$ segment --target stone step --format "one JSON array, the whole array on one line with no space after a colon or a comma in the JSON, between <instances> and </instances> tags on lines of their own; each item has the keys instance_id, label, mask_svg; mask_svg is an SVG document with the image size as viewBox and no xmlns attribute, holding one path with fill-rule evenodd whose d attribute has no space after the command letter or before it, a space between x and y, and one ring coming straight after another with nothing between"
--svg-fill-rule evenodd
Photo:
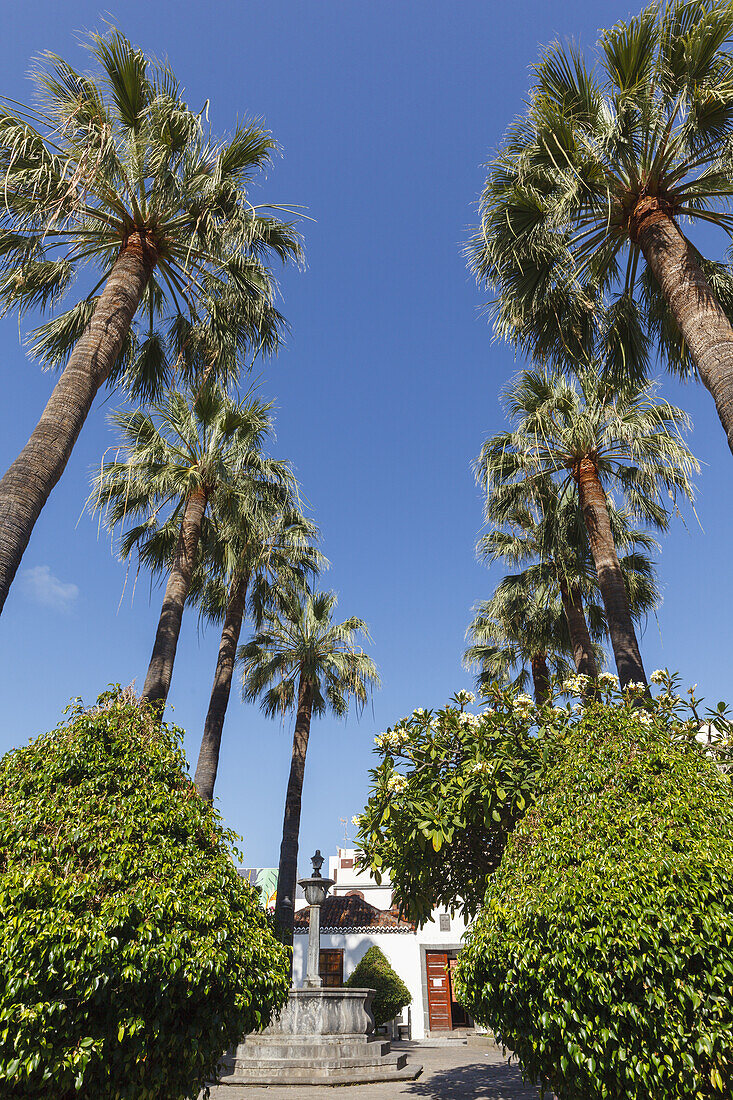
<instances>
[{"instance_id":1,"label":"stone step","mask_svg":"<svg viewBox=\"0 0 733 1100\"><path fill-rule=\"evenodd\" d=\"M289 1038L281 1038L279 1042L261 1042L256 1040L239 1046L236 1051L229 1051L224 1057L224 1063L229 1064L236 1062L246 1063L268 1061L289 1062L293 1059L304 1058L310 1062L316 1059L339 1059L347 1057L368 1062L387 1056L390 1052L390 1042L381 1040L324 1042L320 1036L304 1037L299 1042L294 1042Z\"/></svg>"},{"instance_id":2,"label":"stone step","mask_svg":"<svg viewBox=\"0 0 733 1100\"><path fill-rule=\"evenodd\" d=\"M382 1058L377 1055L370 1057L340 1057L311 1059L307 1058L293 1058L286 1062L276 1059L237 1060L231 1063L223 1062L221 1068L233 1075L251 1072L270 1071L284 1073L292 1068L301 1069L344 1069L371 1066L393 1066L399 1070L407 1063L407 1054L392 1054Z\"/></svg>"},{"instance_id":3,"label":"stone step","mask_svg":"<svg viewBox=\"0 0 733 1100\"><path fill-rule=\"evenodd\" d=\"M220 1077L218 1083L225 1086L250 1085L287 1085L299 1086L311 1084L351 1084L387 1081L414 1080L421 1074L423 1066L411 1063L399 1067L392 1063L385 1065L364 1066L336 1069L326 1069L322 1067L306 1067L288 1068L286 1075L281 1068L270 1070L264 1067L251 1069Z\"/></svg>"}]
</instances>

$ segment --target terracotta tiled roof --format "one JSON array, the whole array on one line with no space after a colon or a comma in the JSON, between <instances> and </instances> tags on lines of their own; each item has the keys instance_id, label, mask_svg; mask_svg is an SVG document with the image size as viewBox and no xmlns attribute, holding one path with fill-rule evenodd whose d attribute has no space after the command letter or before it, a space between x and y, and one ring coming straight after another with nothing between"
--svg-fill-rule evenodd
<instances>
[{"instance_id":1,"label":"terracotta tiled roof","mask_svg":"<svg viewBox=\"0 0 733 1100\"><path fill-rule=\"evenodd\" d=\"M321 908L321 930L325 932L332 931L363 931L379 929L384 932L414 932L414 925L399 918L394 910L381 910L373 906L356 894L341 896L333 895L326 898ZM309 912L307 906L294 914L294 933L308 932Z\"/></svg>"}]
</instances>

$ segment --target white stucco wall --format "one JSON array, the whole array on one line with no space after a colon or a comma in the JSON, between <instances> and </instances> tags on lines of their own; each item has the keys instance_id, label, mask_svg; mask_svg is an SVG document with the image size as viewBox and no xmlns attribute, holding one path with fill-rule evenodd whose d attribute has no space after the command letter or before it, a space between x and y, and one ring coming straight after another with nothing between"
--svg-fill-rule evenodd
<instances>
[{"instance_id":1,"label":"white stucco wall","mask_svg":"<svg viewBox=\"0 0 733 1100\"><path fill-rule=\"evenodd\" d=\"M425 1038L425 1023L428 1006L424 1003L422 970L425 946L433 945L450 951L461 948L461 936L464 928L463 921L453 920L450 932L440 932L438 922L431 922L418 933L381 933L377 931L366 933L322 933L321 938L321 949L342 949L344 953L344 981L346 981L370 946L376 944L405 983L411 994L412 1039L419 1040ZM297 987L302 986L305 975L308 937L303 933L296 933L294 940L293 984Z\"/></svg>"},{"instance_id":2,"label":"white stucco wall","mask_svg":"<svg viewBox=\"0 0 733 1100\"><path fill-rule=\"evenodd\" d=\"M344 953L344 982L348 979L358 963L372 945L377 945L408 988L411 994L412 1035L414 1039L424 1038L423 1015L423 1004L419 946L415 934L373 932L375 933L324 933L321 937L321 949L342 949ZM297 987L302 986L305 974L308 936L298 932L294 937L293 984Z\"/></svg>"},{"instance_id":3,"label":"white stucco wall","mask_svg":"<svg viewBox=\"0 0 733 1100\"><path fill-rule=\"evenodd\" d=\"M377 944L410 991L412 998L411 1007L412 1037L417 1040L424 1038L427 1007L424 1003L422 970L425 946L451 951L460 949L466 925L460 916L450 917L450 929L440 930L440 913L435 909L432 920L418 931L410 933L380 932L376 928L373 932L321 933L321 945L323 949L341 949L344 953L344 982L371 945ZM342 860L354 861L357 855L354 850L339 848L336 856L329 857L329 878L337 878L331 894L342 896L352 890L359 890L368 903L381 910L388 910L393 899L388 873L380 886L367 872L358 873L352 868L342 868ZM305 974L308 934L296 933L294 940L293 982L296 987L302 986ZM296 902L296 911L305 904Z\"/></svg>"},{"instance_id":4,"label":"white stucco wall","mask_svg":"<svg viewBox=\"0 0 733 1100\"><path fill-rule=\"evenodd\" d=\"M352 867L346 868L342 866L344 859L355 863L357 856L357 851L353 849L345 849L339 848L336 856L329 857L329 877L336 880L330 892L338 897L356 889L363 894L365 900L376 908L384 910L389 909L392 903L392 891L388 874L384 875L382 883L378 884L368 871L359 872Z\"/></svg>"}]
</instances>

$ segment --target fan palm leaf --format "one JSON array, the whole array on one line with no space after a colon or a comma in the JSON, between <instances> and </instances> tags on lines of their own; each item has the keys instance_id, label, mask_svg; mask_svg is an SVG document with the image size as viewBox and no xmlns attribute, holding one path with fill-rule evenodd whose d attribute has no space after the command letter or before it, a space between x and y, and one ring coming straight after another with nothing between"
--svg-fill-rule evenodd
<instances>
[{"instance_id":1,"label":"fan palm leaf","mask_svg":"<svg viewBox=\"0 0 733 1100\"><path fill-rule=\"evenodd\" d=\"M303 516L293 502L291 486L279 482L258 485L257 491L241 501L228 522L221 524L216 532L216 545L204 554L208 569L199 569L200 591L194 578L191 596L197 599L203 617L222 626L217 662L194 780L200 796L211 803L218 769L221 741L242 627L247 614L256 625L261 623L267 610L285 608L294 588L302 588L329 564L314 545L318 537L316 526Z\"/></svg>"},{"instance_id":2,"label":"fan palm leaf","mask_svg":"<svg viewBox=\"0 0 733 1100\"><path fill-rule=\"evenodd\" d=\"M497 292L489 308L497 332L540 360L562 368L599 362L612 378L640 379L647 373L654 343L669 370L697 376L710 392L733 450L733 280L727 267L705 260L683 233L685 223L713 224L729 237L733 235L733 51L733 4L728 0L673 0L649 5L641 13L602 32L594 55L588 63L576 47L555 42L544 50L535 70L525 113L512 124L499 151L490 164L480 207L481 223L468 242L468 261L479 282Z\"/></svg>"},{"instance_id":3,"label":"fan palm leaf","mask_svg":"<svg viewBox=\"0 0 733 1100\"><path fill-rule=\"evenodd\" d=\"M561 602L556 598L547 598L547 593L515 578L504 578L489 601L480 601L474 608L474 617L467 631L470 643L464 654L464 666L469 669L476 668L476 686L480 692L494 683L510 680L519 690L525 691L531 678L536 704L541 705L550 699L552 675L564 679L570 671L571 641Z\"/></svg>"},{"instance_id":4,"label":"fan palm leaf","mask_svg":"<svg viewBox=\"0 0 733 1100\"><path fill-rule=\"evenodd\" d=\"M105 383L125 383L133 393L156 397L171 381L171 367L155 334L163 317L183 316L200 343L231 326L230 342L275 348L283 320L273 307L274 283L268 262L298 257L300 244L292 225L253 205L247 194L253 179L268 163L276 143L258 123L240 124L225 142L210 135L203 116L190 109L170 68L149 59L114 28L105 36L90 34L87 44L98 69L96 77L77 71L57 55L45 53L34 74L40 105L32 109L9 103L0 114L0 178L4 198L0 210L0 301L3 309L53 308L55 317L36 334L34 349L47 363L66 365L30 440L0 482L0 610L37 519L65 466L98 391ZM87 295L63 315L56 312L78 275L87 267L91 274ZM130 334L137 313L144 313L147 334Z\"/></svg>"},{"instance_id":5,"label":"fan palm leaf","mask_svg":"<svg viewBox=\"0 0 733 1100\"><path fill-rule=\"evenodd\" d=\"M535 487L531 499L524 502L480 539L476 549L479 559L491 563L500 561L509 566L526 566L516 577L516 583L545 594L548 599L560 598L568 624L574 661L578 672L593 677L598 673L597 644L609 631L604 606L598 603L598 582L583 515L574 483L560 487L549 477ZM648 532L632 525L629 515L616 508L609 496L609 518L632 618L636 622L655 609L660 598L649 553L658 550L658 543ZM493 521L493 498L489 496L486 503L487 524Z\"/></svg>"},{"instance_id":6,"label":"fan palm leaf","mask_svg":"<svg viewBox=\"0 0 733 1100\"><path fill-rule=\"evenodd\" d=\"M312 716L330 712L338 716L345 715L352 700L358 708L364 706L372 688L380 686L375 664L354 640L358 634L369 640L368 628L360 618L350 617L339 623L332 622L337 600L333 592L300 593L292 592L284 610L267 609L257 634L238 651L243 669L243 693L250 700L259 699L265 713L271 716L296 708L296 716L290 772L286 796L275 915L276 922L286 939L292 936L302 794L306 756Z\"/></svg>"},{"instance_id":7,"label":"fan palm leaf","mask_svg":"<svg viewBox=\"0 0 733 1100\"><path fill-rule=\"evenodd\" d=\"M635 382L613 389L601 373L588 369L574 379L558 371L536 369L522 372L505 390L506 407L515 427L486 440L476 463L476 475L489 500L488 511L495 522L510 517L514 508L533 500L549 477L563 488L574 486L583 516L621 684L646 681L610 519L609 493L619 492L627 518L663 531L667 529L676 498L693 499L692 476L700 467L681 436L690 423L683 411L654 397L654 386Z\"/></svg>"},{"instance_id":8,"label":"fan palm leaf","mask_svg":"<svg viewBox=\"0 0 733 1100\"><path fill-rule=\"evenodd\" d=\"M142 694L143 700L163 710L168 695L185 603L188 599L201 543L211 546L217 525L226 521L261 484L293 479L288 467L268 460L261 449L271 429L270 405L249 396L237 403L214 385L206 385L196 396L173 390L149 411L136 410L116 412L111 418L120 433L119 451L113 460L104 462L93 480L92 507L100 510L109 529L119 529L120 553L127 559L136 551L140 563L166 578L166 587L153 650Z\"/></svg>"}]
</instances>

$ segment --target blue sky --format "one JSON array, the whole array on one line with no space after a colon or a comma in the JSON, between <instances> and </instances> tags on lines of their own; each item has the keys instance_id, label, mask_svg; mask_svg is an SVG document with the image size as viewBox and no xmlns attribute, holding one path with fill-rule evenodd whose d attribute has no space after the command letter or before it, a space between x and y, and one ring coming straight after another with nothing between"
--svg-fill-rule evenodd
<instances>
[{"instance_id":1,"label":"blue sky","mask_svg":"<svg viewBox=\"0 0 733 1100\"><path fill-rule=\"evenodd\" d=\"M257 200L301 204L314 221L304 222L308 269L282 276L283 310L293 326L288 348L262 369L262 393L277 402L275 455L292 460L323 536L322 548L333 564L323 583L339 592L339 611L367 619L384 687L358 722L314 721L307 765L301 837L302 864L316 846L331 851L343 836L342 824L364 805L374 734L416 706L438 706L470 680L459 664L472 602L488 596L499 578L474 562L473 548L481 523L481 504L469 467L485 436L503 427L497 391L520 365L509 348L493 343L460 252L483 181L483 164L521 104L540 45L560 35L591 45L598 29L630 13L628 2L425 0L210 0L206 3L129 0L108 10L123 32L149 52L168 56L193 106L209 101L214 130L225 132L238 116L261 117L284 151L256 192ZM83 511L91 469L114 439L104 417L119 401L107 393L91 414L69 465L36 527L0 624L0 752L54 726L72 696L91 701L110 682L143 681L162 596L141 575L134 590L106 537ZM641 639L647 671L667 664L714 701L730 697L731 595L730 551L733 465L708 392L663 381L663 391L695 419L691 445L703 464L696 517L675 522L659 561L665 602ZM248 865L276 864L290 752L291 726L271 722L233 696L226 727L216 795L227 823L241 834ZM25 75L32 57L47 48L83 65L77 32L104 26L97 4L30 0L6 8L0 47L0 93L23 101L31 94ZM4 470L26 441L54 382L23 354L16 319L0 320L0 464ZM170 698L174 720L185 729L188 758L194 767L218 645L216 630L201 634L190 612L181 638ZM721 256L724 242L712 235L701 241L709 255Z\"/></svg>"}]
</instances>

